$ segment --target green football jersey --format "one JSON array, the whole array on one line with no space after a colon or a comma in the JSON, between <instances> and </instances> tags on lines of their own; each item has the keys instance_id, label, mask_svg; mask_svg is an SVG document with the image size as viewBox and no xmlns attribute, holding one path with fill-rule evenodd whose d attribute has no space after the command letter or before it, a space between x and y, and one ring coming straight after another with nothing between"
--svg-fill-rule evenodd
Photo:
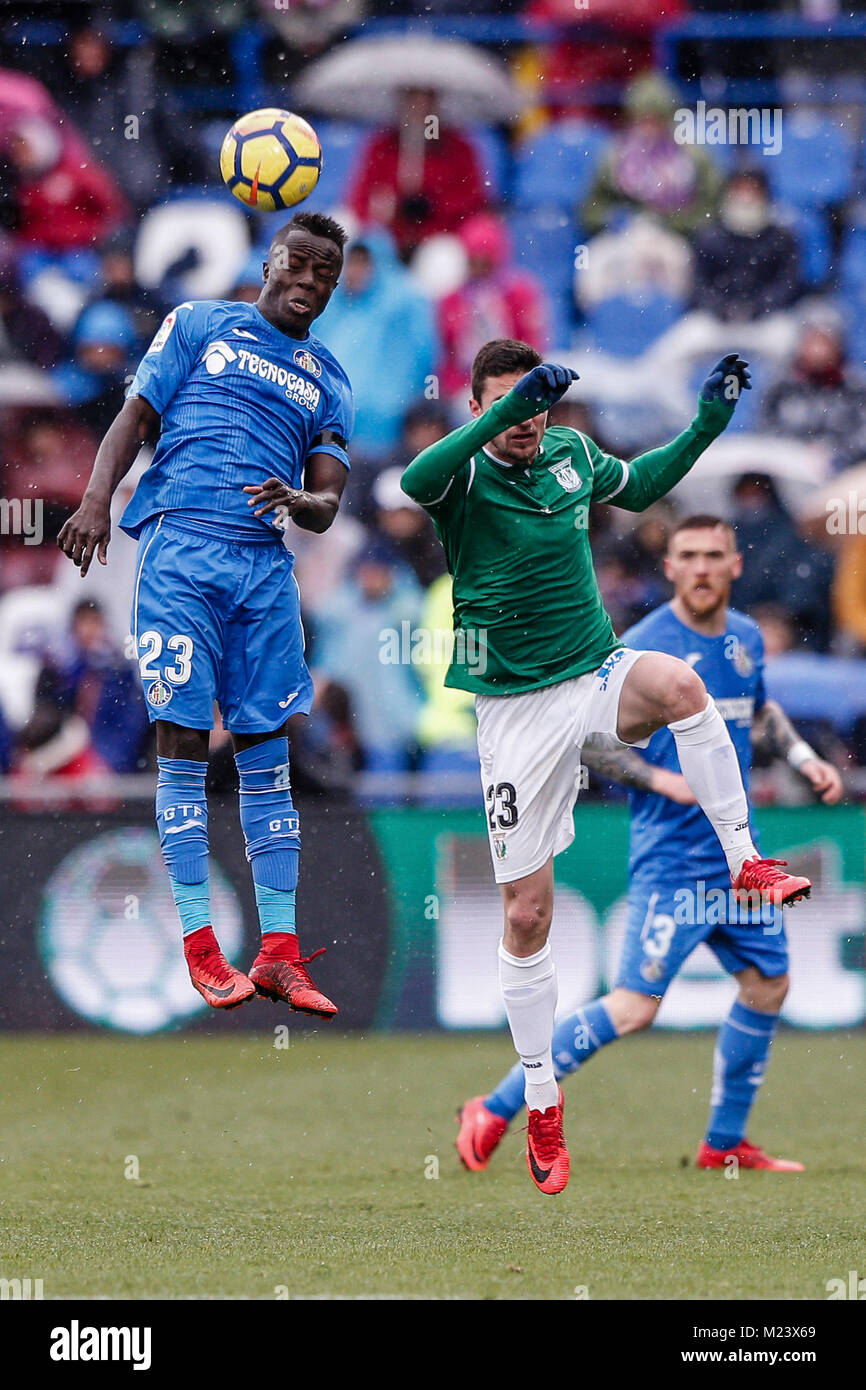
<instances>
[{"instance_id":1,"label":"green football jersey","mask_svg":"<svg viewBox=\"0 0 866 1390\"><path fill-rule=\"evenodd\" d=\"M587 435L560 426L545 431L539 452L527 468L501 463L484 446L485 441L526 416L526 404L508 394L477 420L424 451L403 474L402 488L429 511L453 577L454 649L445 684L481 694L509 695L541 688L597 669L619 643L599 593L588 536L589 503L608 501L638 512L669 490L731 418L728 404L700 402L697 420L672 443L628 463L602 451Z\"/></svg>"}]
</instances>

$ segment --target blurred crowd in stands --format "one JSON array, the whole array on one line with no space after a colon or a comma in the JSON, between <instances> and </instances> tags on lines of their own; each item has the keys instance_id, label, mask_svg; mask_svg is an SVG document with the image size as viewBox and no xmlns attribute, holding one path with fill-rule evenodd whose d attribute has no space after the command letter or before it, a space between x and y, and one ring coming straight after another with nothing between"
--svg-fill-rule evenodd
<instances>
[{"instance_id":1,"label":"blurred crowd in stands","mask_svg":"<svg viewBox=\"0 0 866 1390\"><path fill-rule=\"evenodd\" d=\"M582 373L555 417L625 457L659 444L689 422L698 383L723 351L736 349L752 360L755 391L740 403L733 426L680 490L639 517L599 507L590 529L602 595L619 632L669 596L661 562L671 521L684 511L717 509L734 523L746 564L733 601L759 620L775 679L812 681L801 726L840 763L866 763L866 717L850 696L866 664L866 533L827 525L834 499L866 497L866 239L862 108L799 101L785 108L781 146L681 143L675 127L684 96L653 64L653 34L686 12L683 0L592 0L592 30L572 0L473 0L472 13L563 25L550 39L489 45L523 94L524 112L510 129L441 121L428 139L436 91L406 90L394 129L312 115L325 147L325 175L308 205L341 215L351 234L341 285L314 329L347 368L358 406L352 470L339 520L324 537L291 531L317 695L313 716L295 731L297 783L331 791L347 785L354 772L467 771L475 767L472 697L441 687L448 645L419 637L450 630L450 581L429 519L400 491L400 473L413 456L466 417L470 361L487 338L518 337ZM127 627L136 546L115 527L108 572L95 565L84 582L52 544L81 496L99 440L121 405L125 386L165 312L183 297L256 299L268 239L284 217L248 216L216 180L216 150L235 109L230 78L238 44L255 26L268 93L291 105L291 80L368 17L459 13L455 0L258 0L137 0L99 7L97 24L82 5L56 3L57 41L22 44L29 13L13 2L0 26L0 433L0 770L27 779L145 770L154 756ZM220 726L214 736L216 783L233 775ZM26 500L38 510L38 539L13 521ZM143 456L119 491L118 514L148 459ZM192 80L223 94L189 105Z\"/></svg>"}]
</instances>

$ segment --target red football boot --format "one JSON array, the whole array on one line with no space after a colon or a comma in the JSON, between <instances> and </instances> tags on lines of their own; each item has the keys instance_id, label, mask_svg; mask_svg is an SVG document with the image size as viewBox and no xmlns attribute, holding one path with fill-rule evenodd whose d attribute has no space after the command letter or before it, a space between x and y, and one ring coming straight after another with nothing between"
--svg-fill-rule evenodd
<instances>
[{"instance_id":1,"label":"red football boot","mask_svg":"<svg viewBox=\"0 0 866 1390\"><path fill-rule=\"evenodd\" d=\"M329 1019L338 1013L337 1007L315 987L305 967L312 960L323 953L326 948L321 948L308 957L301 957L296 934L287 932L269 932L264 935L261 948L248 974L258 994L275 1002L284 1001L294 1010Z\"/></svg>"},{"instance_id":2,"label":"red football boot","mask_svg":"<svg viewBox=\"0 0 866 1390\"><path fill-rule=\"evenodd\" d=\"M479 1096L467 1101L457 1113L457 1119L460 1127L456 1141L457 1152L466 1169L478 1171L486 1168L490 1157L507 1131L507 1122L505 1118L495 1114L486 1108L483 1097Z\"/></svg>"},{"instance_id":3,"label":"red football boot","mask_svg":"<svg viewBox=\"0 0 866 1390\"><path fill-rule=\"evenodd\" d=\"M762 900L770 902L777 907L784 907L811 896L811 882L807 878L783 873L778 866L786 866L787 861L754 857L744 863L738 876L731 879L735 895L742 893L759 893Z\"/></svg>"},{"instance_id":4,"label":"red football boot","mask_svg":"<svg viewBox=\"0 0 866 1390\"><path fill-rule=\"evenodd\" d=\"M237 1007L255 994L255 986L247 975L231 966L220 949L211 926L205 926L184 937L184 953L193 986L212 1007L220 1009L231 1009Z\"/></svg>"},{"instance_id":5,"label":"red football boot","mask_svg":"<svg viewBox=\"0 0 866 1390\"><path fill-rule=\"evenodd\" d=\"M697 1153L696 1166L702 1169L717 1169L727 1167L726 1161L735 1158L738 1167L783 1172L805 1172L804 1164L795 1161L776 1158L767 1154L759 1147L744 1139L737 1146L728 1150L721 1150L711 1147L706 1141L702 1141Z\"/></svg>"},{"instance_id":6,"label":"red football boot","mask_svg":"<svg viewBox=\"0 0 866 1390\"><path fill-rule=\"evenodd\" d=\"M563 1124L564 1096L559 1088L558 1104L543 1111L529 1109L528 1114L527 1163L533 1180L541 1192L551 1195L558 1194L565 1188L569 1177L569 1155L564 1141Z\"/></svg>"}]
</instances>

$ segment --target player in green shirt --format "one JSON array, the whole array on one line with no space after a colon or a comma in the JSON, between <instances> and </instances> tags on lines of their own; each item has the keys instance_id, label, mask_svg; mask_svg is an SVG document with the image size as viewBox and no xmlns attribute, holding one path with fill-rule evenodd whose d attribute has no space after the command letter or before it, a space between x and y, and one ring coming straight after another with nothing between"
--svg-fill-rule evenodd
<instances>
[{"instance_id":1,"label":"player in green shirt","mask_svg":"<svg viewBox=\"0 0 866 1390\"><path fill-rule=\"evenodd\" d=\"M547 412L578 376L568 368L544 363L529 344L495 339L480 350L472 367L472 421L422 452L403 473L403 491L429 511L454 578L454 651L445 684L475 692L480 763L495 877L501 888L506 922L499 950L500 983L512 1038L525 1070L528 1117L527 1161L533 1180L543 1193L560 1192L568 1180L569 1162L562 1129L562 1096L554 1077L551 1046L557 981L547 938L553 909L553 857L571 844L582 747L644 746L653 732L667 724L674 736L683 776L719 836L737 892L783 905L809 893L809 880L783 873L774 861L759 859L750 835L748 805L733 744L701 677L683 661L664 653L631 651L618 642L598 591L587 530L589 502L606 501L639 512L673 488L730 420L741 390L750 388L748 365L733 353L720 360L702 387L695 419L676 439L627 463L604 452L588 437L569 428L547 428Z\"/></svg>"}]
</instances>

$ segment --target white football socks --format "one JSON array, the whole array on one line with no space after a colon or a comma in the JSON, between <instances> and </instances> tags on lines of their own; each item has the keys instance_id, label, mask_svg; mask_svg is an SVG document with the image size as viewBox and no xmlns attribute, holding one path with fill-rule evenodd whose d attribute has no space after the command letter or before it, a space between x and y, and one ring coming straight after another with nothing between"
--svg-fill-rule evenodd
<instances>
[{"instance_id":1,"label":"white football socks","mask_svg":"<svg viewBox=\"0 0 866 1390\"><path fill-rule=\"evenodd\" d=\"M508 953L501 941L498 948L500 985L512 1038L524 1069L526 1108L542 1111L557 1103L559 1088L554 1075L552 1041L557 994L556 972L548 943L532 956L520 958Z\"/></svg>"},{"instance_id":2,"label":"white football socks","mask_svg":"<svg viewBox=\"0 0 866 1390\"><path fill-rule=\"evenodd\" d=\"M712 698L708 696L708 703L702 712L667 725L674 737L682 773L690 789L714 828L726 857L731 874L736 877L745 861L758 855L750 834L748 804L736 753L725 724Z\"/></svg>"}]
</instances>

